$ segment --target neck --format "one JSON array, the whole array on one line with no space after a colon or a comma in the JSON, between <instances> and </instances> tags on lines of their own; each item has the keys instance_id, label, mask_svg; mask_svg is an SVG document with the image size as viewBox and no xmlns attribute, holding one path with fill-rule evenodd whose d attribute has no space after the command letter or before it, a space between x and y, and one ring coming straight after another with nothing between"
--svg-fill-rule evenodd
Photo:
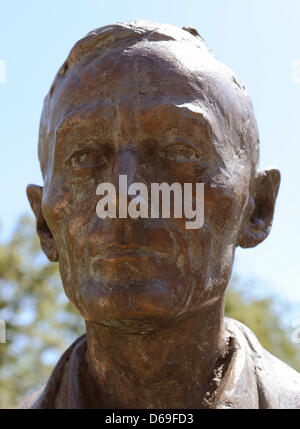
<instances>
[{"instance_id":1,"label":"neck","mask_svg":"<svg viewBox=\"0 0 300 429\"><path fill-rule=\"evenodd\" d=\"M98 323L86 322L89 361L93 378L98 389L101 393L95 401L100 402L94 407L114 408L206 408L211 405L222 376L221 369L227 366L223 364L228 358L228 345L223 331L224 311L224 298L204 307L198 312L167 324L163 324L152 330L138 332L135 324L135 330L130 327L108 327Z\"/></svg>"}]
</instances>

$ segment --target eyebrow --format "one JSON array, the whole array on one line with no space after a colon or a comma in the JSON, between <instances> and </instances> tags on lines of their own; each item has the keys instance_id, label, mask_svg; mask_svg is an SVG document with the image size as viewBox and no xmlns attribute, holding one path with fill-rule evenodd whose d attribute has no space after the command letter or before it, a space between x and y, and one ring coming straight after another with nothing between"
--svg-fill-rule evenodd
<instances>
[{"instance_id":1,"label":"eyebrow","mask_svg":"<svg viewBox=\"0 0 300 429\"><path fill-rule=\"evenodd\" d=\"M150 109L149 113L154 114L161 111L162 108L173 110L177 113L181 114L179 116L183 118L190 119L191 117L199 121L211 132L213 131L213 127L211 122L206 111L200 106L193 103L184 103L180 104L172 103L164 103L154 106ZM86 121L92 112L99 111L107 106L106 102L101 101L100 103L89 105L91 104L86 104L78 106L75 113L74 112L64 117L56 129L56 137L74 128L79 127L83 125L82 123ZM97 120L100 125L101 122L101 115L97 116ZM195 109L191 108L194 104Z\"/></svg>"},{"instance_id":2,"label":"eyebrow","mask_svg":"<svg viewBox=\"0 0 300 429\"><path fill-rule=\"evenodd\" d=\"M88 115L84 115L81 113L73 113L62 120L56 130L56 136L60 136L59 135L72 129L82 125L82 122L86 121L88 117Z\"/></svg>"}]
</instances>

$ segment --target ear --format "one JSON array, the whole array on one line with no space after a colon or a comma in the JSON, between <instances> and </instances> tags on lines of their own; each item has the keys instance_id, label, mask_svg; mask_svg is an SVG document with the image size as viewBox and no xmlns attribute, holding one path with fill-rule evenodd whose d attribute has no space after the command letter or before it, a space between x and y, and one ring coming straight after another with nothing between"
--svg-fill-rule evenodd
<instances>
[{"instance_id":1,"label":"ear","mask_svg":"<svg viewBox=\"0 0 300 429\"><path fill-rule=\"evenodd\" d=\"M280 172L276 169L266 169L268 170L258 172L252 189L252 193L249 197L248 205L245 212L245 215L240 233L238 245L243 248L247 248L254 247L263 241L269 234L271 228L276 200L280 183Z\"/></svg>"},{"instance_id":2,"label":"ear","mask_svg":"<svg viewBox=\"0 0 300 429\"><path fill-rule=\"evenodd\" d=\"M43 188L39 186L31 184L27 186L27 195L33 212L36 218L37 228L37 232L40 239L41 247L46 255L50 261L54 262L58 262L58 254L55 242L51 232L44 218L42 210L42 204Z\"/></svg>"}]
</instances>

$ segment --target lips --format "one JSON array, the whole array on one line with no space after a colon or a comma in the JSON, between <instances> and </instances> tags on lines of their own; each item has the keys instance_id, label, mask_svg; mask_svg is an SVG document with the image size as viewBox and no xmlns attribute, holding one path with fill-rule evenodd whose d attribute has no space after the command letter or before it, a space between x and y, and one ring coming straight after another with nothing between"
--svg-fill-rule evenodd
<instances>
[{"instance_id":1,"label":"lips","mask_svg":"<svg viewBox=\"0 0 300 429\"><path fill-rule=\"evenodd\" d=\"M124 245L117 243L111 243L103 248L94 259L115 259L133 257L131 258L148 257L166 257L167 255L165 252L157 251L147 246L139 246L131 244L132 245Z\"/></svg>"}]
</instances>

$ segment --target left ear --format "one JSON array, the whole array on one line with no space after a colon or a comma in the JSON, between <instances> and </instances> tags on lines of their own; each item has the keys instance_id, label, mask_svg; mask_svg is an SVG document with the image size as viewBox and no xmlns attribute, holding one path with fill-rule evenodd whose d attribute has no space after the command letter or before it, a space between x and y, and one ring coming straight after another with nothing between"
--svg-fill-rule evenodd
<instances>
[{"instance_id":1,"label":"left ear","mask_svg":"<svg viewBox=\"0 0 300 429\"><path fill-rule=\"evenodd\" d=\"M280 183L280 172L276 169L266 169L266 170L258 172L253 186L252 187L252 195L249 196L248 207L246 208L245 215L242 225L239 238L237 245L243 248L249 248L254 247L263 241L269 234L271 228L276 200Z\"/></svg>"}]
</instances>

